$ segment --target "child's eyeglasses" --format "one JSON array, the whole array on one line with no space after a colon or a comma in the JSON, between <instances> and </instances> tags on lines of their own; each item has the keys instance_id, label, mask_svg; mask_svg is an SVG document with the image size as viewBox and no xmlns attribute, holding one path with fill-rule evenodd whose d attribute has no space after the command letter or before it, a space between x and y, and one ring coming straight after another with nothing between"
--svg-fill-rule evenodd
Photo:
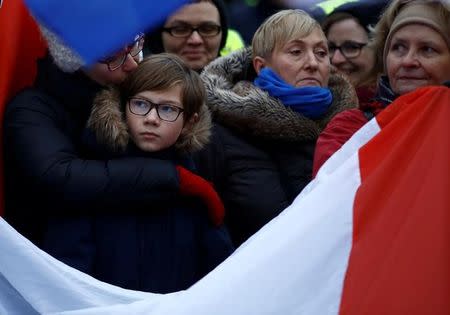
<instances>
[{"instance_id":1,"label":"child's eyeglasses","mask_svg":"<svg viewBox=\"0 0 450 315\"><path fill-rule=\"evenodd\" d=\"M147 99L141 98L131 98L128 103L129 109L131 113L141 116L145 116L155 107L157 114L160 119L165 121L172 122L176 121L180 115L184 110L184 109L174 105L166 104L156 104Z\"/></svg>"}]
</instances>

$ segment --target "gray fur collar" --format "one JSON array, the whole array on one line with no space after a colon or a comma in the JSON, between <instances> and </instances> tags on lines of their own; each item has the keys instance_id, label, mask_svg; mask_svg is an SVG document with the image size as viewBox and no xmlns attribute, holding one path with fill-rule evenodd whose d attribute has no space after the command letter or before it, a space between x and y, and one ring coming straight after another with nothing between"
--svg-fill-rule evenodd
<instances>
[{"instance_id":1,"label":"gray fur collar","mask_svg":"<svg viewBox=\"0 0 450 315\"><path fill-rule=\"evenodd\" d=\"M350 82L333 68L330 75L329 86L333 95L333 102L327 115L319 120L312 120L287 108L278 100L251 83L246 72L252 67L252 58L251 49L247 48L235 52L227 56L217 59L208 65L201 74L202 80L204 81L207 93L207 103L215 119L222 124L234 130L248 135L266 140L303 141L316 139L322 130L334 115L344 110L358 107L356 92Z\"/></svg>"},{"instance_id":2,"label":"gray fur collar","mask_svg":"<svg viewBox=\"0 0 450 315\"><path fill-rule=\"evenodd\" d=\"M120 108L120 99L118 93L112 89L101 91L96 97L88 122L87 127L93 131L98 142L104 145L113 152L119 152L123 151L127 148L130 138L124 116ZM211 115L205 103L198 114L199 119L188 132L182 133L175 145L175 147L179 153L191 153L199 150L208 143L211 132Z\"/></svg>"}]
</instances>

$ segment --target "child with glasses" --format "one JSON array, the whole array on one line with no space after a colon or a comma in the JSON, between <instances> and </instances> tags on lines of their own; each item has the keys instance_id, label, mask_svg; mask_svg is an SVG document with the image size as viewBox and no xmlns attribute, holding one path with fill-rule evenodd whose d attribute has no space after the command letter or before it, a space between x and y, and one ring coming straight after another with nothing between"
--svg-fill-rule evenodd
<instances>
[{"instance_id":1,"label":"child with glasses","mask_svg":"<svg viewBox=\"0 0 450 315\"><path fill-rule=\"evenodd\" d=\"M89 256L91 266L86 272L98 279L124 288L159 293L166 293L186 289L214 268L232 253L233 247L227 231L222 224L224 213L223 204L211 184L190 172L196 170L190 154L201 148L209 140L211 120L210 115L204 103L205 91L199 75L187 67L180 58L169 54L160 54L148 57L117 87L99 93L95 99L84 137L84 142L92 158L99 159L134 157L148 158L148 164L161 160L173 162L180 176L180 193L174 194L168 190L172 196L169 201L156 202L150 206L144 204L119 210L96 209L97 214L54 225L47 247L63 229L74 231L81 225L80 238L91 244L92 252L79 254ZM154 187L158 185L158 176L147 179ZM138 199L141 192L136 188L135 193ZM165 183L161 182L160 191L164 190ZM91 234L85 234L87 225Z\"/></svg>"}]
</instances>

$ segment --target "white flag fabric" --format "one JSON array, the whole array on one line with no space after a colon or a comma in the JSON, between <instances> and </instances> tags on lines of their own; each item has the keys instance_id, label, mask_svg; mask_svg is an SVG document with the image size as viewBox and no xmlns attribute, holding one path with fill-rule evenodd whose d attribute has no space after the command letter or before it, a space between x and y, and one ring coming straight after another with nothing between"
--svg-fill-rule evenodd
<instances>
[{"instance_id":1,"label":"white flag fabric","mask_svg":"<svg viewBox=\"0 0 450 315\"><path fill-rule=\"evenodd\" d=\"M0 221L0 314L63 314L67 315L138 314L154 315L177 314L181 315L308 314L326 315L381 314L450 314L450 227L449 167L450 155L449 142L450 90L444 87L429 87L401 97L382 113L359 130L320 170L315 180L308 185L289 207L246 242L231 256L214 270L187 290L164 295L125 290L98 281L59 262L38 249L20 235L4 221Z\"/></svg>"}]
</instances>

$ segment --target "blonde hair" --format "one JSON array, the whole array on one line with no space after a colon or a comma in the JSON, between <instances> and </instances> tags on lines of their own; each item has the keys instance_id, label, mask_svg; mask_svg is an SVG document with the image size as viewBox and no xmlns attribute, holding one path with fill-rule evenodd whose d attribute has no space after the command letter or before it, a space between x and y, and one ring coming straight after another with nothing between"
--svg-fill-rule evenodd
<instances>
[{"instance_id":1,"label":"blonde hair","mask_svg":"<svg viewBox=\"0 0 450 315\"><path fill-rule=\"evenodd\" d=\"M266 58L272 53L275 48L283 45L294 38L299 38L307 36L316 28L322 31L319 23L303 10L295 9L289 9L285 10L282 10L267 18L256 31L252 40L252 49L253 57L259 56Z\"/></svg>"},{"instance_id":2,"label":"blonde hair","mask_svg":"<svg viewBox=\"0 0 450 315\"><path fill-rule=\"evenodd\" d=\"M122 106L125 106L129 98L143 91L160 91L168 89L178 84L182 86L182 94L181 99L183 104L185 121L187 121L193 114L198 113L205 100L206 94L203 83L198 73L188 67L181 58L173 54L167 53L161 53L148 56L142 61L134 71L130 73L124 81L119 87L120 98Z\"/></svg>"},{"instance_id":3,"label":"blonde hair","mask_svg":"<svg viewBox=\"0 0 450 315\"><path fill-rule=\"evenodd\" d=\"M369 75L372 79L377 79L379 75L383 74L384 70L385 62L383 55L384 53L385 45L389 45L387 41L390 32L396 18L404 8L412 4L422 4L430 7L430 10L435 10L436 13L440 20L447 24L443 27L448 30L446 39L448 43L448 38L450 30L450 5L448 0L393 0L385 10L373 31L373 39L369 45L376 53L375 58L375 65L372 71Z\"/></svg>"}]
</instances>

